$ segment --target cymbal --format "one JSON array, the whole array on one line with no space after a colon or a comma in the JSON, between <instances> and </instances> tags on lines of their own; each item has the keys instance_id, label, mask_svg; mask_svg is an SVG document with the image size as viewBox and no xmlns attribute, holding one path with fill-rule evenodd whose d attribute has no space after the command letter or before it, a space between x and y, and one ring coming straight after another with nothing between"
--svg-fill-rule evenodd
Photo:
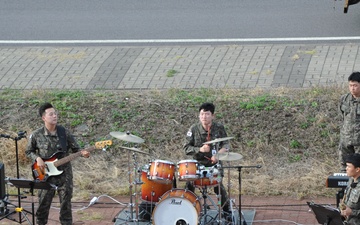
<instances>
[{"instance_id":1,"label":"cymbal","mask_svg":"<svg viewBox=\"0 0 360 225\"><path fill-rule=\"evenodd\" d=\"M241 154L233 152L228 152L224 153L218 153L216 156L216 158L222 161L234 161L242 159L244 157Z\"/></svg>"},{"instance_id":2,"label":"cymbal","mask_svg":"<svg viewBox=\"0 0 360 225\"><path fill-rule=\"evenodd\" d=\"M129 142L136 143L142 143L145 141L141 138L131 134L128 132L124 133L126 132L110 132L110 135L118 139Z\"/></svg>"},{"instance_id":3,"label":"cymbal","mask_svg":"<svg viewBox=\"0 0 360 225\"><path fill-rule=\"evenodd\" d=\"M119 147L122 148L133 151L144 154L150 155L150 153L145 152L137 148L134 148L121 146Z\"/></svg>"},{"instance_id":4,"label":"cymbal","mask_svg":"<svg viewBox=\"0 0 360 225\"><path fill-rule=\"evenodd\" d=\"M210 144L224 141L229 140L235 138L233 137L226 137L224 138L217 138L213 140L206 142L202 143L205 144Z\"/></svg>"}]
</instances>

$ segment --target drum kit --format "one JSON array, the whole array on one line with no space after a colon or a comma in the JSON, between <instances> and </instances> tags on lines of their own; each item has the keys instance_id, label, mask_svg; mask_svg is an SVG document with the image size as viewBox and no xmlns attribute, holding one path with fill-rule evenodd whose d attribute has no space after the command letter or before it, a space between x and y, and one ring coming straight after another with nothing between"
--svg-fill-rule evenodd
<instances>
[{"instance_id":1,"label":"drum kit","mask_svg":"<svg viewBox=\"0 0 360 225\"><path fill-rule=\"evenodd\" d=\"M208 194L207 189L211 187L220 186L222 181L221 170L222 165L219 163L211 167L205 167L201 165L195 160L192 159L182 160L176 163L165 160L155 159L140 167L135 154L138 153L151 156L151 154L136 147L129 147L121 146L121 148L128 150L129 176L130 203L128 207L121 211L114 221L117 224L143 224L166 225L181 225L234 224L246 224L241 222L243 216L241 212L236 206L235 201L229 199L232 214L226 218L220 218L223 216L220 197L217 196L217 204ZM110 135L116 138L129 143L140 144L145 141L141 138L126 132L111 132ZM187 189L176 188L176 180L180 181L191 182L199 189L202 194L198 196L193 192ZM242 155L232 152L217 154L216 157L221 161L233 161L242 159ZM130 152L132 152L134 163L135 182L131 180ZM213 139L203 144L216 144L222 141L233 139L233 137ZM136 188L141 185L139 194ZM230 178L228 186L230 188ZM135 187L133 193L133 185Z\"/></svg>"}]
</instances>

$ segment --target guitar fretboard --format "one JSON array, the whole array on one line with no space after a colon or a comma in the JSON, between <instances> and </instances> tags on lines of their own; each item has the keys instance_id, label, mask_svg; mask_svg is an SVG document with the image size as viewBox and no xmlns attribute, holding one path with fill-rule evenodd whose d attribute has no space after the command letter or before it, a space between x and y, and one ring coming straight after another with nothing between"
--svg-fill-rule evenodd
<instances>
[{"instance_id":1,"label":"guitar fretboard","mask_svg":"<svg viewBox=\"0 0 360 225\"><path fill-rule=\"evenodd\" d=\"M78 152L77 152L63 158L59 159L58 160L54 162L54 166L57 167L62 165L75 159L76 158L81 156L81 151L80 151ZM93 147L89 147L91 148L83 149L84 150L85 150L89 152L94 150L97 148Z\"/></svg>"}]
</instances>

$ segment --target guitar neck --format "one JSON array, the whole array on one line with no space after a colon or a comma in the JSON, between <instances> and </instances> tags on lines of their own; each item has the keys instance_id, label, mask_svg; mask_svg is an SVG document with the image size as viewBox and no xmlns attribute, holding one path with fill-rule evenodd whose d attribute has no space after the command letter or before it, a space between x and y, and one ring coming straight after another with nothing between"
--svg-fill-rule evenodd
<instances>
[{"instance_id":1,"label":"guitar neck","mask_svg":"<svg viewBox=\"0 0 360 225\"><path fill-rule=\"evenodd\" d=\"M54 166L57 167L69 162L81 156L81 151L84 150L89 152L94 150L97 148L93 147L89 147L91 148L83 149L75 153L71 154L70 155L63 158L59 159L58 160L54 162Z\"/></svg>"}]
</instances>

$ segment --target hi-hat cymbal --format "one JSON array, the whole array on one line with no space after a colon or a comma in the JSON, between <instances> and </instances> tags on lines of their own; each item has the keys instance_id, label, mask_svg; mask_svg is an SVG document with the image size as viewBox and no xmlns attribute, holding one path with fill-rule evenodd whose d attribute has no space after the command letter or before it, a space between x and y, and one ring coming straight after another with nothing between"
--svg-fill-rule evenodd
<instances>
[{"instance_id":1,"label":"hi-hat cymbal","mask_svg":"<svg viewBox=\"0 0 360 225\"><path fill-rule=\"evenodd\" d=\"M202 143L205 144L210 144L224 141L229 140L235 138L233 137L226 137L224 138L217 138L213 140L206 142Z\"/></svg>"},{"instance_id":2,"label":"hi-hat cymbal","mask_svg":"<svg viewBox=\"0 0 360 225\"><path fill-rule=\"evenodd\" d=\"M233 152L227 152L223 153L218 153L216 156L216 158L222 161L234 161L242 159L244 157L241 154Z\"/></svg>"},{"instance_id":3,"label":"hi-hat cymbal","mask_svg":"<svg viewBox=\"0 0 360 225\"><path fill-rule=\"evenodd\" d=\"M150 153L145 152L137 148L134 148L121 146L119 147L122 148L133 151L144 154L150 155Z\"/></svg>"},{"instance_id":4,"label":"hi-hat cymbal","mask_svg":"<svg viewBox=\"0 0 360 225\"><path fill-rule=\"evenodd\" d=\"M118 139L129 142L136 143L142 143L145 141L141 138L131 134L128 132L124 133L126 132L110 132L110 135Z\"/></svg>"}]
</instances>

